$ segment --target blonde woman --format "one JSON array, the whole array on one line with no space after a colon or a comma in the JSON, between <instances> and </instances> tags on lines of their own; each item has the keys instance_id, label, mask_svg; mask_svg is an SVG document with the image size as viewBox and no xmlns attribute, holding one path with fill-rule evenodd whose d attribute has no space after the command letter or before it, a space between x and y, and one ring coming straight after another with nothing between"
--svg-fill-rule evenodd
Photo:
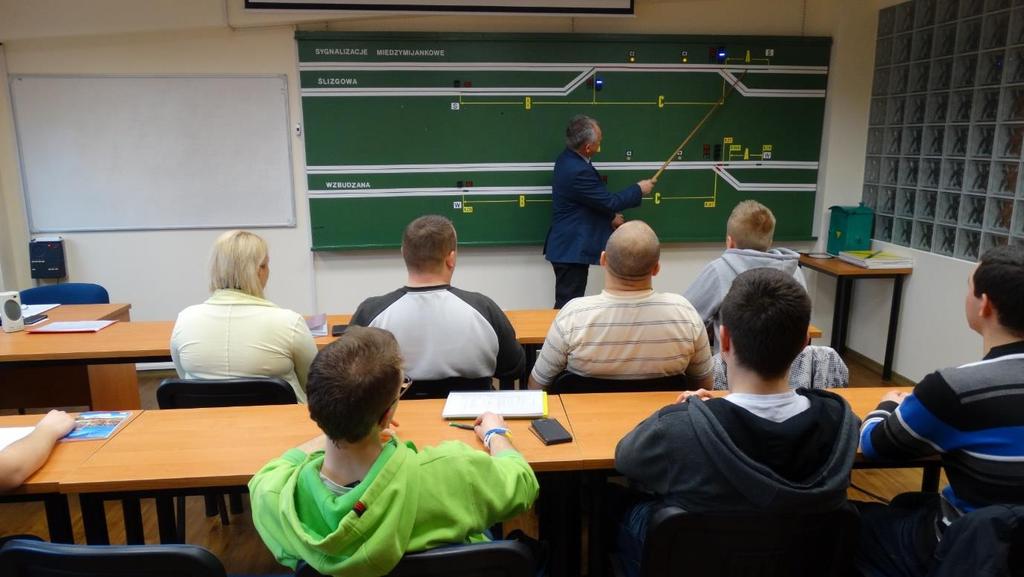
<instances>
[{"instance_id":1,"label":"blonde woman","mask_svg":"<svg viewBox=\"0 0 1024 577\"><path fill-rule=\"evenodd\" d=\"M212 295L204 303L188 307L179 314L171 338L171 356L180 378L213 379L254 376L279 377L290 383L300 403L306 403L305 387L309 367L318 350L303 317L294 311L284 309L265 299L263 291L269 278L269 256L266 242L257 235L246 231L234 230L222 234L214 244L210 266L210 288Z\"/></svg>"}]
</instances>

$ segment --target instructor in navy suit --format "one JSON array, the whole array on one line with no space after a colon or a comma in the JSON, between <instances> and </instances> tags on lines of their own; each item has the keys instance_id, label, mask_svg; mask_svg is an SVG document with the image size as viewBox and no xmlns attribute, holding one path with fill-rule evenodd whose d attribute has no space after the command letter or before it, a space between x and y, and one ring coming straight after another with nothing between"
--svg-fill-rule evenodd
<instances>
[{"instance_id":1,"label":"instructor in navy suit","mask_svg":"<svg viewBox=\"0 0 1024 577\"><path fill-rule=\"evenodd\" d=\"M599 258L613 230L623 223L624 219L620 211L641 205L642 196L650 194L654 184L652 180L643 180L618 193L609 192L596 169L591 165L591 159L600 149L602 131L597 121L585 115L577 115L571 119L566 130L566 148L555 161L552 191L552 218L544 248L545 258L552 263L556 279L554 308L559 309L570 300L585 295L589 265L599 264Z\"/></svg>"}]
</instances>

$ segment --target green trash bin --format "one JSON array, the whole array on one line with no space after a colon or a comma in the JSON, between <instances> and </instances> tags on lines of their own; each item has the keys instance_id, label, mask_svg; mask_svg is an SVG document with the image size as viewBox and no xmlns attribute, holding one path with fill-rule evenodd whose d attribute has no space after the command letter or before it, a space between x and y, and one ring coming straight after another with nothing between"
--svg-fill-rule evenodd
<instances>
[{"instance_id":1,"label":"green trash bin","mask_svg":"<svg viewBox=\"0 0 1024 577\"><path fill-rule=\"evenodd\" d=\"M870 250L874 214L872 209L861 204L857 206L834 206L830 207L831 214L830 219L829 236L826 249L829 254L838 255L841 251Z\"/></svg>"}]
</instances>

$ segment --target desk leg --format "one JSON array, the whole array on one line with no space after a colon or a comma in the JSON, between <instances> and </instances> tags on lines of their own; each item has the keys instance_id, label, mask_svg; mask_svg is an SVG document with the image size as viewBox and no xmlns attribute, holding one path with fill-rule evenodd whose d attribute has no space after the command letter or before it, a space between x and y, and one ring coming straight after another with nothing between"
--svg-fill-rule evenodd
<instances>
[{"instance_id":1,"label":"desk leg","mask_svg":"<svg viewBox=\"0 0 1024 577\"><path fill-rule=\"evenodd\" d=\"M939 488L941 469L941 463L927 464L923 469L921 492L937 493Z\"/></svg>"},{"instance_id":2,"label":"desk leg","mask_svg":"<svg viewBox=\"0 0 1024 577\"><path fill-rule=\"evenodd\" d=\"M894 280L892 300L888 330L882 376L883 381L890 381L892 377L892 373L895 342L898 324L903 286L903 276L895 276Z\"/></svg>"},{"instance_id":3,"label":"desk leg","mask_svg":"<svg viewBox=\"0 0 1024 577\"><path fill-rule=\"evenodd\" d=\"M179 543L183 542L178 536L174 502L175 502L175 497L167 495L162 495L155 498L157 515L159 537L162 544Z\"/></svg>"},{"instance_id":4,"label":"desk leg","mask_svg":"<svg viewBox=\"0 0 1024 577\"><path fill-rule=\"evenodd\" d=\"M121 500L126 536L126 543L129 545L138 545L145 544L145 541L140 499L132 497L128 497Z\"/></svg>"},{"instance_id":5,"label":"desk leg","mask_svg":"<svg viewBox=\"0 0 1024 577\"><path fill-rule=\"evenodd\" d=\"M44 498L46 519L51 542L74 544L74 535L71 522L69 504L66 495L57 493L48 495Z\"/></svg>"},{"instance_id":6,"label":"desk leg","mask_svg":"<svg viewBox=\"0 0 1024 577\"><path fill-rule=\"evenodd\" d=\"M605 486L607 481L606 474L602 471L590 473L587 488L590 499L590 507L588 521L588 577L604 577L608 545L604 540L605 532Z\"/></svg>"},{"instance_id":7,"label":"desk leg","mask_svg":"<svg viewBox=\"0 0 1024 577\"><path fill-rule=\"evenodd\" d=\"M580 553L580 531L579 498L578 492L569 488L578 486L578 474L567 473L543 473L538 475L541 486L540 497L537 504L539 520L540 538L549 543L550 549L547 574L553 577L570 577L579 575Z\"/></svg>"},{"instance_id":8,"label":"desk leg","mask_svg":"<svg viewBox=\"0 0 1024 577\"><path fill-rule=\"evenodd\" d=\"M849 322L850 304L852 299L853 285L852 279L839 276L837 282L833 320L831 347L841 354L845 353L847 335Z\"/></svg>"},{"instance_id":9,"label":"desk leg","mask_svg":"<svg viewBox=\"0 0 1024 577\"><path fill-rule=\"evenodd\" d=\"M87 545L109 545L109 536L103 498L95 494L81 493L79 499Z\"/></svg>"}]
</instances>

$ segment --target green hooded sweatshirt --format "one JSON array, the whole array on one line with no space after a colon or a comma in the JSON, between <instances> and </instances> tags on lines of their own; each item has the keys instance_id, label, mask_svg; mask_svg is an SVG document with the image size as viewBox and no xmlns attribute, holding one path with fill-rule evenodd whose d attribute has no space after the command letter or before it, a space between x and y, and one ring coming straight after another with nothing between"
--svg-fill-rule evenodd
<instances>
[{"instance_id":1,"label":"green hooded sweatshirt","mask_svg":"<svg viewBox=\"0 0 1024 577\"><path fill-rule=\"evenodd\" d=\"M490 526L527 510L538 496L539 484L530 466L518 452L510 449L493 457L455 440L418 451L413 444L390 440L363 480L355 488L340 497L327 488L319 476L325 454L321 450L308 455L295 448L265 465L249 482L253 522L268 548L279 562L293 569L299 560L304 560L321 574L351 577L375 577L389 573L405 553L425 550L448 544L487 541L482 532Z\"/></svg>"}]
</instances>

